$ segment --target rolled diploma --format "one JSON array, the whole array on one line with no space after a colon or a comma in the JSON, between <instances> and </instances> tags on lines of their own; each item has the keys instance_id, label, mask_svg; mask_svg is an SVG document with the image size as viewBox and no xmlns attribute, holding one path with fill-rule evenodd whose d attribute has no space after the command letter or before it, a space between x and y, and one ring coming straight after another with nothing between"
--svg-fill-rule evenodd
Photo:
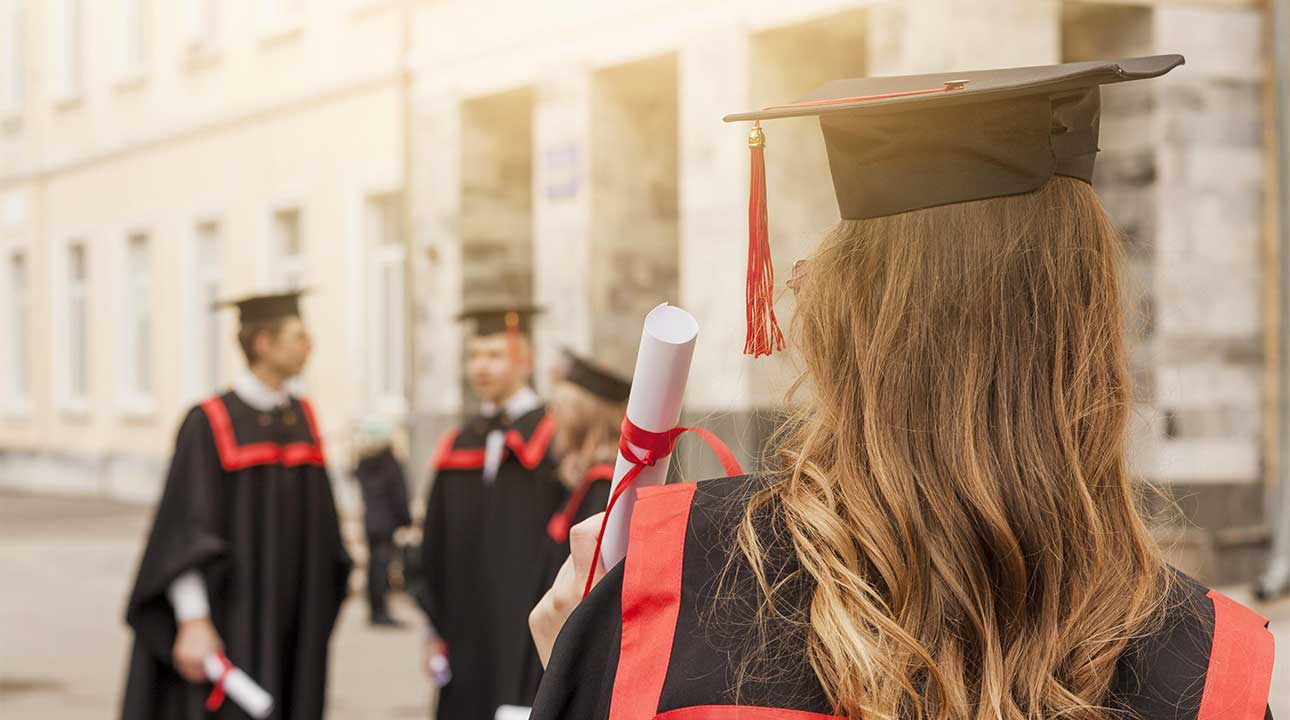
<instances>
[{"instance_id":1,"label":"rolled diploma","mask_svg":"<svg viewBox=\"0 0 1290 720\"><path fill-rule=\"evenodd\" d=\"M248 714L253 717L261 720L268 717L273 708L274 702L272 697L243 671L235 667L228 672L224 680L225 695ZM215 655L205 657L204 665L208 677L213 683L218 681L223 672L223 666Z\"/></svg>"},{"instance_id":2,"label":"rolled diploma","mask_svg":"<svg viewBox=\"0 0 1290 720\"><path fill-rule=\"evenodd\" d=\"M678 425L699 325L692 315L680 308L663 303L646 315L626 413L635 426L650 432L665 432ZM612 568L625 557L632 513L639 487L665 484L670 462L670 455L651 467L646 467L618 500L608 521L602 544L601 556L606 568ZM619 452L615 468L612 488L616 490L621 479L634 465ZM632 445L633 450L639 453L642 449Z\"/></svg>"}]
</instances>

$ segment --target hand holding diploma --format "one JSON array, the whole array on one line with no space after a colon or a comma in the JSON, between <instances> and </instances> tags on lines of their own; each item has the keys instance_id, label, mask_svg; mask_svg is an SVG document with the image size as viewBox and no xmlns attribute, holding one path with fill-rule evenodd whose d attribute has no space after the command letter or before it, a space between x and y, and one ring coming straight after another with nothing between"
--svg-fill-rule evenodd
<instances>
[{"instance_id":1,"label":"hand holding diploma","mask_svg":"<svg viewBox=\"0 0 1290 720\"><path fill-rule=\"evenodd\" d=\"M589 577L593 585L605 575L605 569L596 556L597 536L605 514L601 513L583 520L572 528L569 535L570 556L562 566L552 586L544 595L529 615L529 626L541 663L545 669L557 636L569 615L580 602Z\"/></svg>"},{"instance_id":2,"label":"hand holding diploma","mask_svg":"<svg viewBox=\"0 0 1290 720\"><path fill-rule=\"evenodd\" d=\"M639 487L665 483L673 444L682 433L693 431L709 443L730 475L743 473L730 450L719 439L703 430L678 426L683 399L699 323L685 310L664 304L655 308L646 316L613 478L613 490L606 512L577 524L570 532L571 553L553 585L530 614L530 628L542 662L545 667L556 638L567 617L609 568L625 558L631 514Z\"/></svg>"},{"instance_id":3,"label":"hand holding diploma","mask_svg":"<svg viewBox=\"0 0 1290 720\"><path fill-rule=\"evenodd\" d=\"M186 620L179 623L173 651L173 661L176 671L188 682L198 684L207 681L205 662L207 657L224 653L224 645L208 616Z\"/></svg>"},{"instance_id":4,"label":"hand holding diploma","mask_svg":"<svg viewBox=\"0 0 1290 720\"><path fill-rule=\"evenodd\" d=\"M219 708L226 696L250 716L259 720L266 718L272 711L274 704L273 698L251 678L231 663L221 654L208 656L204 662L207 678L216 686L207 702L207 709L213 712Z\"/></svg>"}]
</instances>

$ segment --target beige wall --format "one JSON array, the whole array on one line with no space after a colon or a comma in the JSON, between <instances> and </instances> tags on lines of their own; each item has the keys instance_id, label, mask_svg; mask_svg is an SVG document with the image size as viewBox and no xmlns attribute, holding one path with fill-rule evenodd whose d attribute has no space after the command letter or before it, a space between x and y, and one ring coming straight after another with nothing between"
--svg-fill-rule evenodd
<instances>
[{"instance_id":1,"label":"beige wall","mask_svg":"<svg viewBox=\"0 0 1290 720\"><path fill-rule=\"evenodd\" d=\"M1260 549L1253 543L1223 548L1224 538L1258 538L1264 521L1261 447L1264 356L1259 294L1264 282L1259 241L1263 213L1262 42L1266 29L1260 3L1250 0L807 0L789 3L772 0L639 0L627 14L620 5L589 0L558 0L537 4L503 0L420 3L415 27L414 158L410 192L418 218L415 243L428 260L418 267L419 372L412 424L427 443L463 405L452 388L460 374L457 348L439 349L458 332L449 312L475 291L473 274L460 271L466 173L444 149L469 145L480 134L468 109L478 98L530 91L536 95L530 134L512 128L510 150L533 153L533 228L498 239L517 257L532 243L535 300L553 310L538 321L539 364L549 366L560 343L597 353L616 365L633 357L642 309L667 300L694 312L702 328L686 398L687 418L720 432L751 467L794 368L790 353L754 362L742 355L748 178L747 124L722 124L723 114L796 99L830 78L964 70L1177 52L1187 55L1187 66L1156 82L1107 89L1098 188L1127 237L1136 395L1132 459L1141 478L1177 489L1188 522L1211 533L1227 580L1251 576ZM772 242L780 282L838 215L817 125L807 120L768 124L766 156ZM642 140L638 124L657 115L652 134L675 134L675 148ZM609 265L632 275L610 273L602 261L621 247L648 253ZM782 325L791 322L791 297L777 303ZM681 463L698 476L717 467L693 468L682 449Z\"/></svg>"},{"instance_id":2,"label":"beige wall","mask_svg":"<svg viewBox=\"0 0 1290 720\"><path fill-rule=\"evenodd\" d=\"M28 80L23 114L0 125L0 248L27 248L31 291L29 354L33 373L29 414L0 413L0 486L103 492L148 499L159 487L157 470L168 453L176 424L189 405L208 391L197 382L192 338L201 315L191 243L198 223L215 219L221 226L224 297L276 286L271 247L273 211L282 207L299 208L304 242L304 284L314 289L304 305L317 347L303 383L318 407L333 463L347 461L347 440L355 418L377 406L368 376L372 351L369 258L364 204L366 197L400 191L402 169L401 93L398 74L400 8L395 2L309 2L299 22L273 32L250 12L261 4L216 0L215 32L210 52L189 53L184 2L147 1L143 70L123 85L115 61L121 0L82 3L83 91L75 101L59 100L51 84L52 0L27 3ZM146 231L151 239L153 401L144 407L127 407L120 396L121 262L128 233ZM60 366L66 359L62 317L65 244L72 237L88 243L90 263L90 394L82 412L69 412L62 398ZM224 339L224 379L231 379L241 364L230 317Z\"/></svg>"}]
</instances>

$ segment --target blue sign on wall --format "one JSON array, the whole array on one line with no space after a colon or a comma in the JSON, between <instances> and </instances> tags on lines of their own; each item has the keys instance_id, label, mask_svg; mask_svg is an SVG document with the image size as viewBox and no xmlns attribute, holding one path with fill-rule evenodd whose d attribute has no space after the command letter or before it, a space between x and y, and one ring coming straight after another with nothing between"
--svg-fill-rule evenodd
<instances>
[{"instance_id":1,"label":"blue sign on wall","mask_svg":"<svg viewBox=\"0 0 1290 720\"><path fill-rule=\"evenodd\" d=\"M547 148L543 154L543 174L546 197L553 200L573 197L578 193L580 182L580 150L577 144L565 144Z\"/></svg>"}]
</instances>

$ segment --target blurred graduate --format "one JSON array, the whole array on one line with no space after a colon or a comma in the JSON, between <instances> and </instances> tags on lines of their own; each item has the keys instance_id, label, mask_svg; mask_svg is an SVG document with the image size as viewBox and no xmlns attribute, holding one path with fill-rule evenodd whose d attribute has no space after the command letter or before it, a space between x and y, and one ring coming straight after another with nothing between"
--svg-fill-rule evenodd
<instances>
[{"instance_id":1,"label":"blurred graduate","mask_svg":"<svg viewBox=\"0 0 1290 720\"><path fill-rule=\"evenodd\" d=\"M299 293L254 296L234 303L240 314L238 340L249 366L228 391L191 409L181 424L163 493L128 603L127 620L135 635L122 715L125 720L239 718L246 716L229 702L220 706L218 691L206 706L212 687L204 665L211 656L231 661L267 690L277 704L272 717L287 720L318 720L324 712L329 641L347 586L350 560L343 546L317 419L310 403L286 392L287 381L303 372L313 346L300 312Z\"/></svg>"}]
</instances>

